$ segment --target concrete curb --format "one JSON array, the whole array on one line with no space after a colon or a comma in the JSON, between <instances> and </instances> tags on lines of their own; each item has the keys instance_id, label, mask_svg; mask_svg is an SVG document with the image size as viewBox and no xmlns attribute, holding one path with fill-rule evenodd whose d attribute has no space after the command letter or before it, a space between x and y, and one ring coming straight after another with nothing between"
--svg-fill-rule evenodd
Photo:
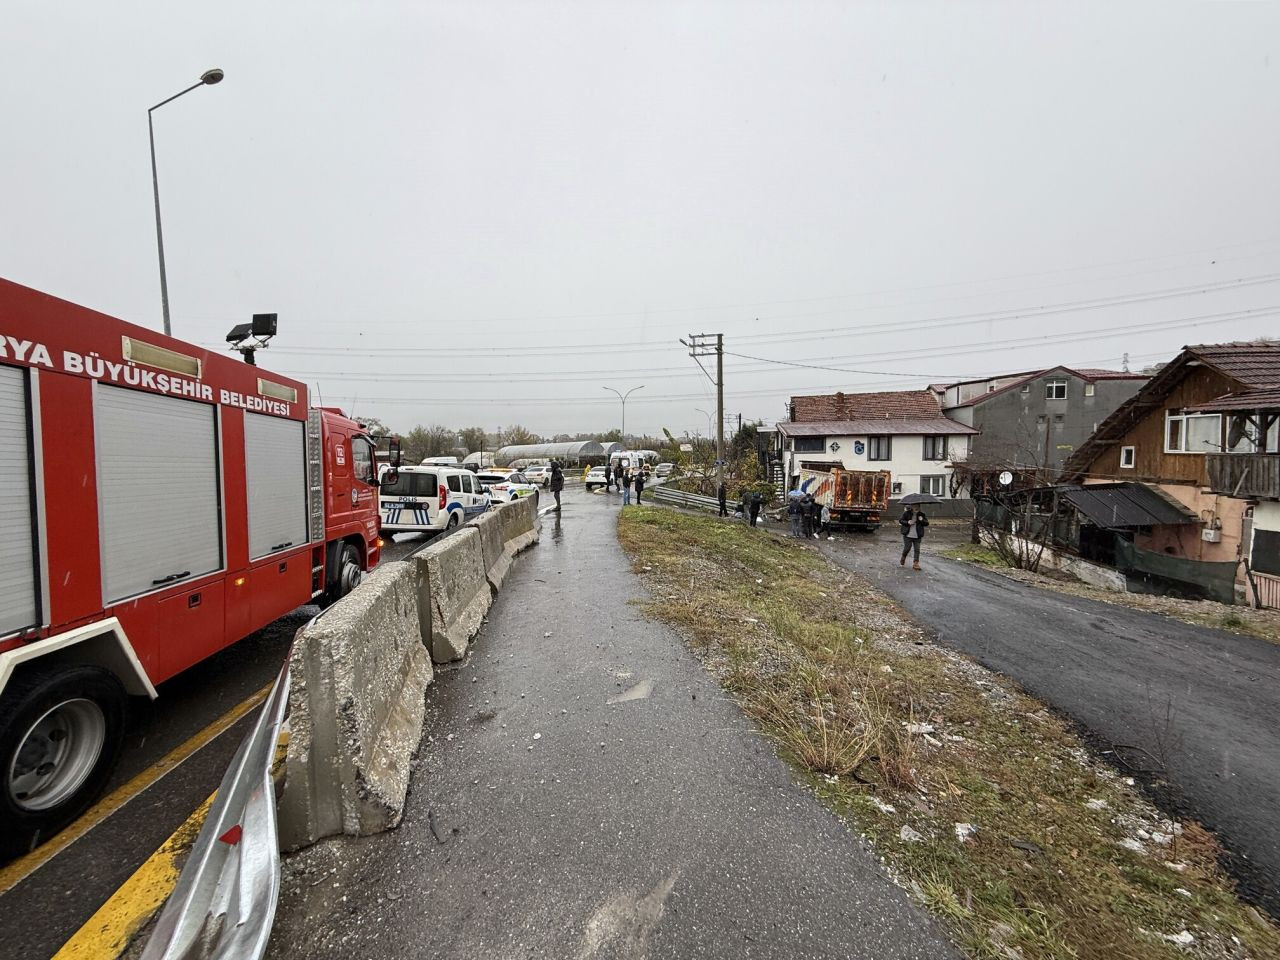
<instances>
[{"instance_id":1,"label":"concrete curb","mask_svg":"<svg viewBox=\"0 0 1280 960\"><path fill-rule=\"evenodd\" d=\"M516 503L506 505L499 514L502 521L502 528L505 547L511 557L539 540L539 528L537 514L537 505L529 497Z\"/></svg>"},{"instance_id":2,"label":"concrete curb","mask_svg":"<svg viewBox=\"0 0 1280 960\"><path fill-rule=\"evenodd\" d=\"M492 592L486 572L481 543L481 533L472 524L414 554L419 584L429 589L429 599L424 608L420 597L418 609L422 635L429 638L432 659L438 664L460 659L465 655L468 643L478 630L492 602Z\"/></svg>"},{"instance_id":3,"label":"concrete curb","mask_svg":"<svg viewBox=\"0 0 1280 960\"><path fill-rule=\"evenodd\" d=\"M334 834L366 835L396 826L401 818L414 755L422 737L426 689L434 673L420 627L418 571L408 562L382 564L355 590L297 633L291 658L290 737L286 759L286 780L279 813L281 849L293 850Z\"/></svg>"}]
</instances>

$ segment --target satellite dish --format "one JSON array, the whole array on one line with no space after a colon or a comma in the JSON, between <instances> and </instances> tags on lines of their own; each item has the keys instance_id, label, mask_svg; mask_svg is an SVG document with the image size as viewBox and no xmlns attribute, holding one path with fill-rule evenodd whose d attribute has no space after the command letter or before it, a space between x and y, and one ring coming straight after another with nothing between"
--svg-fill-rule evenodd
<instances>
[{"instance_id":1,"label":"satellite dish","mask_svg":"<svg viewBox=\"0 0 1280 960\"><path fill-rule=\"evenodd\" d=\"M1237 446L1246 438L1247 432L1247 423L1246 418L1239 416L1235 416L1231 418L1227 441L1227 448L1232 451Z\"/></svg>"},{"instance_id":2,"label":"satellite dish","mask_svg":"<svg viewBox=\"0 0 1280 960\"><path fill-rule=\"evenodd\" d=\"M1013 480L1013 475L1010 471L1006 470L1000 473L998 477L999 483L1003 486L1007 486L1011 484Z\"/></svg>"}]
</instances>

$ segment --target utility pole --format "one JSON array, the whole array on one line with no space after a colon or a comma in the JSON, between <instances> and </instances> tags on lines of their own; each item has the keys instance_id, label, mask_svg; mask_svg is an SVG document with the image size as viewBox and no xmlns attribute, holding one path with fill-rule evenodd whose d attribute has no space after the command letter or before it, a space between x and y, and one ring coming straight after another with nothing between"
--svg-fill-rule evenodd
<instances>
[{"instance_id":1,"label":"utility pole","mask_svg":"<svg viewBox=\"0 0 1280 960\"><path fill-rule=\"evenodd\" d=\"M682 339L680 342L689 348L690 355L706 373L698 357L716 354L716 374L714 378L717 393L716 434L717 487L723 482L724 472L724 411L723 388L723 334L690 334L687 341ZM714 344L710 341L714 335Z\"/></svg>"}]
</instances>

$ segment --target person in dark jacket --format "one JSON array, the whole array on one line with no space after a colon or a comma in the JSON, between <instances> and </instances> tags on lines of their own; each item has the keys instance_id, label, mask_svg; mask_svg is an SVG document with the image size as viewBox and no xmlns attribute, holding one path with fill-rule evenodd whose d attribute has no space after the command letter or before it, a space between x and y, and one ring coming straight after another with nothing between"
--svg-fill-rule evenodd
<instances>
[{"instance_id":1,"label":"person in dark jacket","mask_svg":"<svg viewBox=\"0 0 1280 960\"><path fill-rule=\"evenodd\" d=\"M647 471L642 467L637 469L633 481L636 497L636 504L642 504L642 494L647 477Z\"/></svg>"},{"instance_id":2,"label":"person in dark jacket","mask_svg":"<svg viewBox=\"0 0 1280 960\"><path fill-rule=\"evenodd\" d=\"M554 496L556 505L554 510L558 513L561 509L561 494L564 484L564 476L561 466L558 461L553 461L551 467L550 479L549 486Z\"/></svg>"},{"instance_id":3,"label":"person in dark jacket","mask_svg":"<svg viewBox=\"0 0 1280 960\"><path fill-rule=\"evenodd\" d=\"M811 497L807 504L807 518L809 527L809 531L814 539L820 539L822 505L816 499Z\"/></svg>"},{"instance_id":4,"label":"person in dark jacket","mask_svg":"<svg viewBox=\"0 0 1280 960\"><path fill-rule=\"evenodd\" d=\"M606 492L610 492L613 481L613 471L610 463L606 463L604 467L604 473L606 481Z\"/></svg>"},{"instance_id":5,"label":"person in dark jacket","mask_svg":"<svg viewBox=\"0 0 1280 960\"><path fill-rule=\"evenodd\" d=\"M919 507L906 506L899 521L904 545L899 565L905 565L908 554L914 551L913 570L920 570L920 545L929 522L927 517Z\"/></svg>"},{"instance_id":6,"label":"person in dark jacket","mask_svg":"<svg viewBox=\"0 0 1280 960\"><path fill-rule=\"evenodd\" d=\"M754 492L749 495L748 505L750 524L754 529L763 506L763 498L759 492Z\"/></svg>"},{"instance_id":7,"label":"person in dark jacket","mask_svg":"<svg viewBox=\"0 0 1280 960\"><path fill-rule=\"evenodd\" d=\"M728 517L727 502L727 485L723 480L719 483L717 494L719 509L719 517Z\"/></svg>"},{"instance_id":8,"label":"person in dark jacket","mask_svg":"<svg viewBox=\"0 0 1280 960\"><path fill-rule=\"evenodd\" d=\"M804 514L803 497L788 497L787 513L791 521L791 536L797 538L802 537L802 519Z\"/></svg>"},{"instance_id":9,"label":"person in dark jacket","mask_svg":"<svg viewBox=\"0 0 1280 960\"><path fill-rule=\"evenodd\" d=\"M625 465L619 465L617 476L620 489L623 495L623 505L629 505L631 502L631 486L632 478L629 466Z\"/></svg>"}]
</instances>

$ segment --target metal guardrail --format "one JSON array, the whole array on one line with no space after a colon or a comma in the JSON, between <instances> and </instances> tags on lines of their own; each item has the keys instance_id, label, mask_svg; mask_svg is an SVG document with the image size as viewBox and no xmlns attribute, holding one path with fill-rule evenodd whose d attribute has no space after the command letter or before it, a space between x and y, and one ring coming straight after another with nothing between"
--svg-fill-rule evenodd
<instances>
[{"instance_id":1,"label":"metal guardrail","mask_svg":"<svg viewBox=\"0 0 1280 960\"><path fill-rule=\"evenodd\" d=\"M280 887L280 859L272 769L287 703L290 683L288 657L253 727L240 746L220 784L216 798L142 954L142 960L259 960L265 951L272 928Z\"/></svg>"},{"instance_id":2,"label":"metal guardrail","mask_svg":"<svg viewBox=\"0 0 1280 960\"><path fill-rule=\"evenodd\" d=\"M651 495L656 501L693 509L702 509L719 512L719 503L716 498L687 492L676 489L664 485L652 488ZM731 505L735 502L729 501Z\"/></svg>"}]
</instances>

